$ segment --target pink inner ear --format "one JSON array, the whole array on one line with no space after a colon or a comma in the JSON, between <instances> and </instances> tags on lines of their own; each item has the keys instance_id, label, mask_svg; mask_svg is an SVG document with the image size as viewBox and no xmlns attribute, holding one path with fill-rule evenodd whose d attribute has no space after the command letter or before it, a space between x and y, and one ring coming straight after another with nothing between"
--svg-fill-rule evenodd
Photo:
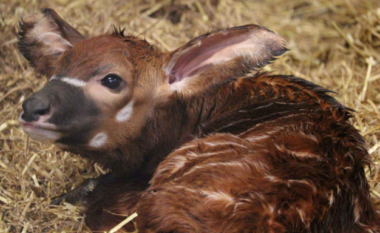
<instances>
[{"instance_id":1,"label":"pink inner ear","mask_svg":"<svg viewBox=\"0 0 380 233\"><path fill-rule=\"evenodd\" d=\"M65 51L69 48L72 47L72 44L68 41L63 38L58 34L53 32L45 32L38 36L38 40L42 42L46 45L47 45L49 49L49 53L53 54L57 53L61 53Z\"/></svg>"},{"instance_id":2,"label":"pink inner ear","mask_svg":"<svg viewBox=\"0 0 380 233\"><path fill-rule=\"evenodd\" d=\"M255 28L251 30L247 29L243 30L221 31L207 37L205 37L196 42L192 47L177 51L172 58L165 70L171 77L169 84L183 80L184 78L193 76L207 69L211 65L226 62L237 57L247 57L251 61L253 66L259 67L263 64L267 64L275 56L282 54L285 48L284 46L285 42L281 37L265 29Z\"/></svg>"},{"instance_id":3,"label":"pink inner ear","mask_svg":"<svg viewBox=\"0 0 380 233\"><path fill-rule=\"evenodd\" d=\"M204 71L201 68L211 64L218 64L218 63L230 60L237 56L234 54L238 51L239 47L249 47L249 41L247 44L247 38L242 37L244 36L233 38L217 38L217 35L208 40L199 42L200 46L183 53L181 57L177 61L171 73L175 78L175 82L179 81L186 77L195 75L199 71Z\"/></svg>"}]
</instances>

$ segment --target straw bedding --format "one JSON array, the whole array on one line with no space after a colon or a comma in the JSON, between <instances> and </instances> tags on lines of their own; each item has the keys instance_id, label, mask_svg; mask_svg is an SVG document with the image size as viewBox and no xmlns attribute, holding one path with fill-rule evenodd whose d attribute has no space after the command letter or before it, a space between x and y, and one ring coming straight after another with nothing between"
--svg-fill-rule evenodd
<instances>
[{"instance_id":1,"label":"straw bedding","mask_svg":"<svg viewBox=\"0 0 380 233\"><path fill-rule=\"evenodd\" d=\"M47 7L55 9L60 15L87 37L111 32L114 25L126 28L127 33L144 37L151 43L166 51L174 49L196 36L215 28L220 28L253 23L266 26L281 35L288 41L290 51L264 70L285 74L293 74L316 83L336 92L335 98L356 111L351 121L366 139L373 162L373 167L367 173L372 189L371 194L376 205L380 211L380 177L378 173L380 164L380 0L286 0L253 0L249 1L227 0L185 0L181 1L163 0L133 0L115 1L79 0L75 1L61 0L1 0L0 5L0 232L52 232L56 231L75 232L88 232L79 208L68 204L55 208L48 207L51 198L75 187L84 180L107 172L97 165L76 155L59 150L53 145L31 140L24 134L17 121L23 100L46 84L46 79L37 79L26 61L18 51L16 33L19 18L34 13L39 9Z\"/></svg>"}]
</instances>

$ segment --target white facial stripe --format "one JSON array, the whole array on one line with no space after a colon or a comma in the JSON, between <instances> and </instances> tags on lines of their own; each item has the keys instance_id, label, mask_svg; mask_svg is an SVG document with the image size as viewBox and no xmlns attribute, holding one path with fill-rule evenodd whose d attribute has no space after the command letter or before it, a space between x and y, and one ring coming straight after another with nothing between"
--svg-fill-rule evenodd
<instances>
[{"instance_id":1,"label":"white facial stripe","mask_svg":"<svg viewBox=\"0 0 380 233\"><path fill-rule=\"evenodd\" d=\"M89 146L96 148L98 148L102 146L107 140L107 136L106 134L102 132L103 133L99 133L94 136L91 140L89 144Z\"/></svg>"},{"instance_id":2,"label":"white facial stripe","mask_svg":"<svg viewBox=\"0 0 380 233\"><path fill-rule=\"evenodd\" d=\"M49 82L50 81L55 80L59 80L67 83L74 86L78 87L82 87L86 85L86 82L82 80L74 78L66 77L64 77L60 79L58 78L54 75L50 78Z\"/></svg>"},{"instance_id":3,"label":"white facial stripe","mask_svg":"<svg viewBox=\"0 0 380 233\"><path fill-rule=\"evenodd\" d=\"M57 78L54 74L50 79L49 81L56 80L57 80Z\"/></svg>"},{"instance_id":4,"label":"white facial stripe","mask_svg":"<svg viewBox=\"0 0 380 233\"><path fill-rule=\"evenodd\" d=\"M123 122L129 119L132 114L133 110L133 106L134 102L132 99L125 107L118 112L116 117L117 121L122 122Z\"/></svg>"},{"instance_id":5,"label":"white facial stripe","mask_svg":"<svg viewBox=\"0 0 380 233\"><path fill-rule=\"evenodd\" d=\"M74 78L65 77L61 79L63 81L74 86L78 87L82 87L86 85L86 82L85 81Z\"/></svg>"}]
</instances>

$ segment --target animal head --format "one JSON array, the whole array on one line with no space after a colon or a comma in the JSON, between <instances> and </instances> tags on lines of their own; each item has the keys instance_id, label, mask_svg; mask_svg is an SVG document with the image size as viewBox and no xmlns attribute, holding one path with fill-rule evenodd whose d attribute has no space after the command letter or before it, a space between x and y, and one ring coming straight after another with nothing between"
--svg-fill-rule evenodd
<instances>
[{"instance_id":1,"label":"animal head","mask_svg":"<svg viewBox=\"0 0 380 233\"><path fill-rule=\"evenodd\" d=\"M20 23L19 44L20 51L29 62L38 76L45 76L50 80L44 88L30 96L23 104L23 111L19 117L24 129L31 138L55 142L61 147L81 153L88 153L117 151L122 154L120 147L130 146L124 150L133 150L139 148L143 151L147 151L155 145L162 143L160 137L164 138L167 133L165 126L172 126L173 142L182 137L176 128L184 124L182 120L175 119L177 112L183 110L179 105L185 100L204 96L210 89L250 72L255 72L285 52L285 41L279 36L265 28L255 25L249 25L213 31L193 39L185 45L171 52L160 52L146 41L133 36L126 36L120 31L87 39L50 9L44 9L38 14L27 18ZM189 113L187 118L198 117L194 114ZM151 132L146 132L149 121Z\"/></svg>"}]
</instances>

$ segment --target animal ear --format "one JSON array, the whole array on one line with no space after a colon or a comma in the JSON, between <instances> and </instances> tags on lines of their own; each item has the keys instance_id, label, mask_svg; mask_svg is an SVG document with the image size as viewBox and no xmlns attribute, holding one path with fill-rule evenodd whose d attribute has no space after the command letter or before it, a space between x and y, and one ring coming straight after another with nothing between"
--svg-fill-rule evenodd
<instances>
[{"instance_id":1,"label":"animal ear","mask_svg":"<svg viewBox=\"0 0 380 233\"><path fill-rule=\"evenodd\" d=\"M52 9L43 9L37 14L20 21L19 41L18 44L20 51L23 55L30 63L35 70L38 76L45 75L49 77L53 74L56 62L59 56L65 51L70 48L76 43L86 38L82 35L65 21Z\"/></svg>"},{"instance_id":2,"label":"animal ear","mask_svg":"<svg viewBox=\"0 0 380 233\"><path fill-rule=\"evenodd\" d=\"M287 51L286 42L282 37L263 27L255 25L247 25L220 30L217 30L198 37L192 40L182 47L174 51L169 54L169 60L164 69L172 89L181 92L186 92L199 91L206 88L215 83L221 83L258 69L268 64L277 57Z\"/></svg>"}]
</instances>

